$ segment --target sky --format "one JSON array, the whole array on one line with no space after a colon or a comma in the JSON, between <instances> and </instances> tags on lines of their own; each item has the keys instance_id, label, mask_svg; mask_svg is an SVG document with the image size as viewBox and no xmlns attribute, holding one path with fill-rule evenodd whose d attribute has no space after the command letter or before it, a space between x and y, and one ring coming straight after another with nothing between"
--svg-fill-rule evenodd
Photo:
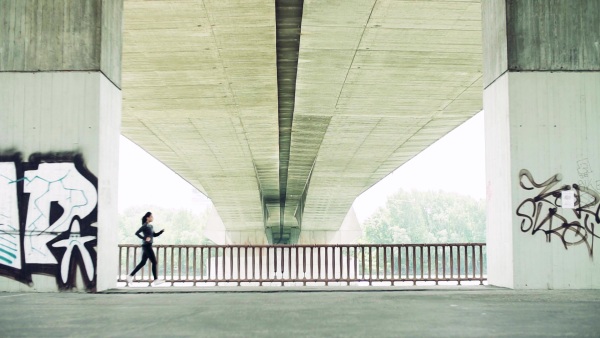
<instances>
[{"instance_id":1,"label":"sky","mask_svg":"<svg viewBox=\"0 0 600 338\"><path fill-rule=\"evenodd\" d=\"M412 191L440 191L453 192L478 198L485 198L485 172L483 111L442 138L359 196L353 205L359 221L363 221L379 208L384 206L389 196L401 189ZM136 206L160 206L170 208L182 208L197 211L202 211L212 204L209 199L172 171L125 137L121 136L120 144L119 191L119 211Z\"/></svg>"},{"instance_id":2,"label":"sky","mask_svg":"<svg viewBox=\"0 0 600 338\"><path fill-rule=\"evenodd\" d=\"M359 196L353 204L358 217L361 222L386 203L389 196L401 189L409 191L442 191L456 193L482 199L486 197L484 121L484 113L482 111L449 133Z\"/></svg>"}]
</instances>

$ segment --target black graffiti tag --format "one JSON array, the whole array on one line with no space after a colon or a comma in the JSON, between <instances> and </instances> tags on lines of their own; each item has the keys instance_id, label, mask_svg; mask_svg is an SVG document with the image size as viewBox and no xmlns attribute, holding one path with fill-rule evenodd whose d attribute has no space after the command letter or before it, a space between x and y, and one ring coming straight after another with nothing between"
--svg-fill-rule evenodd
<instances>
[{"instance_id":1,"label":"black graffiti tag","mask_svg":"<svg viewBox=\"0 0 600 338\"><path fill-rule=\"evenodd\" d=\"M546 239L549 243L553 235L559 237L566 250L570 246L583 244L587 247L590 257L593 258L593 250L594 238L600 238L595 232L595 228L600 222L600 194L594 190L577 184L570 185L559 185L562 178L559 173L541 183L537 183L530 172L523 168L519 173L519 181L520 187L526 190L543 189L535 196L524 200L516 209L516 215L522 218L520 226L522 232L529 232L533 235L541 231L546 235ZM575 203L575 209L564 209L561 213L558 209L562 207L561 194L566 191L574 189Z\"/></svg>"}]
</instances>

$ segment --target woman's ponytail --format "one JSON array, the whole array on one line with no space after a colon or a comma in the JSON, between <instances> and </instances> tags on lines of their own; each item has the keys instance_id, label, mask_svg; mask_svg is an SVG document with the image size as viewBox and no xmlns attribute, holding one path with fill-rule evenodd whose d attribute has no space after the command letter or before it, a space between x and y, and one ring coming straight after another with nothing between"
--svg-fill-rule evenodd
<instances>
[{"instance_id":1,"label":"woman's ponytail","mask_svg":"<svg viewBox=\"0 0 600 338\"><path fill-rule=\"evenodd\" d=\"M151 212L148 212L142 217L141 222L142 220L142 225L145 224L146 224L146 222L147 218L151 216Z\"/></svg>"}]
</instances>

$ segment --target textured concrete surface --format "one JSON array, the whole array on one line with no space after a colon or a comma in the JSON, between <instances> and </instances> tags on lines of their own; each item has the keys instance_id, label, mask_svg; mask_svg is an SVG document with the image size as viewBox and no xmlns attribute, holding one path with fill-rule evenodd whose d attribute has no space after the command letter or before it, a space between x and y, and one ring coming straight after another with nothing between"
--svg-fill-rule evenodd
<instances>
[{"instance_id":1,"label":"textured concrete surface","mask_svg":"<svg viewBox=\"0 0 600 338\"><path fill-rule=\"evenodd\" d=\"M479 0L459 1L434 0L402 1L397 0L293 1L252 0L212 1L173 0L169 1L124 1L123 63L123 108L122 133L210 197L228 230L240 233L279 227L280 221L297 230L301 219L302 232L337 231L357 196L444 135L480 111L482 107L482 81L481 4ZM288 22L277 28L276 13L296 10L302 4L301 36L297 62L288 62L290 69L277 68L278 54L282 46L276 39L290 27ZM297 70L293 86L278 84L278 75ZM262 243L255 239L242 237L234 243ZM299 241L306 243L321 243L309 235ZM293 112L281 113L281 107L293 104Z\"/></svg>"},{"instance_id":2,"label":"textured concrete surface","mask_svg":"<svg viewBox=\"0 0 600 338\"><path fill-rule=\"evenodd\" d=\"M308 337L548 337L556 336L597 337L600 330L600 290L543 291L517 291L488 287L408 288L293 288L268 287L257 288L225 288L125 288L112 290L103 294L47 293L40 294L0 293L0 337L55 337L59 336L90 337Z\"/></svg>"}]
</instances>

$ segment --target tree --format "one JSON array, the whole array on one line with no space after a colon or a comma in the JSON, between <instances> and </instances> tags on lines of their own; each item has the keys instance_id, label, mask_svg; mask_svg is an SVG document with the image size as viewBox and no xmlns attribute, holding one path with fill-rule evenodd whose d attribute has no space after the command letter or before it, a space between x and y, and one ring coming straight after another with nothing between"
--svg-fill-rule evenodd
<instances>
[{"instance_id":1,"label":"tree","mask_svg":"<svg viewBox=\"0 0 600 338\"><path fill-rule=\"evenodd\" d=\"M136 244L141 243L139 238L135 236L135 232L140 228L142 216L149 210L153 213L155 220L153 224L156 232L162 229L166 230L157 240L157 244L203 244L206 242L203 233L207 220L206 212L199 213L195 213L190 210L180 209L170 209L154 206L145 206L143 207L133 207L126 210L120 214L119 233L119 243L126 244Z\"/></svg>"},{"instance_id":2,"label":"tree","mask_svg":"<svg viewBox=\"0 0 600 338\"><path fill-rule=\"evenodd\" d=\"M381 208L363 224L363 232L362 243L379 244L399 243L403 244L418 243L450 243L485 242L485 201L457 194L442 192L408 192L401 190L391 196L385 206Z\"/></svg>"}]
</instances>

